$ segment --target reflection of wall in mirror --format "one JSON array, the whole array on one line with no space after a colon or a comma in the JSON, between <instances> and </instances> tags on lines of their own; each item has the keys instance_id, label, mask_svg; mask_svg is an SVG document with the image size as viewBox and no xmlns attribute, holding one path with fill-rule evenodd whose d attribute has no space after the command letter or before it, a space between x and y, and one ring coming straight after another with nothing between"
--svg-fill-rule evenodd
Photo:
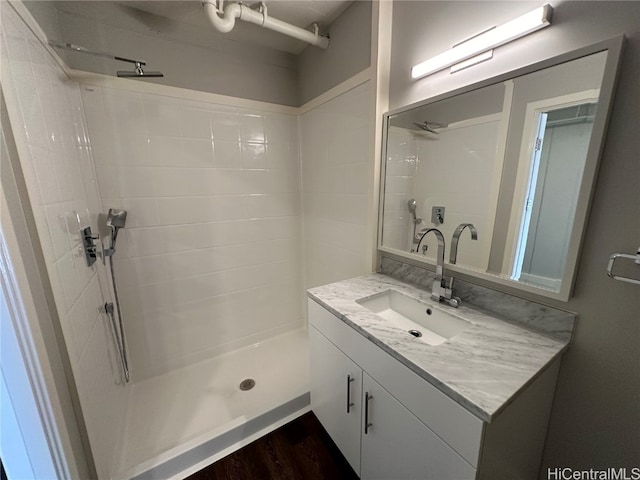
<instances>
[{"instance_id":1,"label":"reflection of wall in mirror","mask_svg":"<svg viewBox=\"0 0 640 480\"><path fill-rule=\"evenodd\" d=\"M416 135L419 159L415 184L420 186L415 192L419 215L430 220L432 207L440 205L446 208L445 222L441 225L429 224L424 226L435 227L441 230L450 249L450 240L455 229L460 223L473 223L479 232L477 241L471 242L469 234L465 232L460 239L457 259L459 264L469 268L484 271L487 267L491 242L489 233L492 229L494 209L491 199L497 194L501 171L501 161L497 157L501 114L493 114L480 117L466 119L439 130L439 135ZM423 244L428 244L427 257L434 260L437 249L435 238L425 238Z\"/></svg>"}]
</instances>

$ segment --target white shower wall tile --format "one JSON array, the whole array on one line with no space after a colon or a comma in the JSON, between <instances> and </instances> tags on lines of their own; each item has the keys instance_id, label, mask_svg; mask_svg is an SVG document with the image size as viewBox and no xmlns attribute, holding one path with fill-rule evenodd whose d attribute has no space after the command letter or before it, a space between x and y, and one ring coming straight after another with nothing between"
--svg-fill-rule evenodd
<instances>
[{"instance_id":1,"label":"white shower wall tile","mask_svg":"<svg viewBox=\"0 0 640 480\"><path fill-rule=\"evenodd\" d=\"M190 108L188 103L184 105L184 107L179 109L178 114L181 127L182 138L187 139L198 139L211 141L212 137L209 113L207 110L196 108Z\"/></svg>"},{"instance_id":2,"label":"white shower wall tile","mask_svg":"<svg viewBox=\"0 0 640 480\"><path fill-rule=\"evenodd\" d=\"M215 140L213 144L214 156L214 166L224 168L242 168L242 145L240 141L226 140Z\"/></svg>"},{"instance_id":3,"label":"white shower wall tile","mask_svg":"<svg viewBox=\"0 0 640 480\"><path fill-rule=\"evenodd\" d=\"M72 361L77 362L80 360L80 356L89 337L91 330L95 323L95 318L90 318L86 309L86 305L83 299L78 299L70 310L67 319L70 324L69 327L72 332L72 338L70 343L69 341L69 348Z\"/></svg>"},{"instance_id":4,"label":"white shower wall tile","mask_svg":"<svg viewBox=\"0 0 640 480\"><path fill-rule=\"evenodd\" d=\"M302 305L299 164L296 146L297 126L296 117L168 97L86 86L82 91L92 145L99 146L97 175L105 208L120 206L128 211L128 225L122 233L116 261L117 278L125 287L120 295L133 359L133 377L138 380L198 361L213 353L219 353L301 324L303 317ZM146 142L146 154L132 155L106 146L124 132L127 143L137 135ZM272 285L285 286L284 290L273 296ZM142 105L136 116L130 116L131 108Z\"/></svg>"},{"instance_id":5,"label":"white shower wall tile","mask_svg":"<svg viewBox=\"0 0 640 480\"><path fill-rule=\"evenodd\" d=\"M261 115L253 114L242 114L240 120L240 134L241 141L255 143L264 145L265 141L265 136L263 118Z\"/></svg>"},{"instance_id":6,"label":"white shower wall tile","mask_svg":"<svg viewBox=\"0 0 640 480\"><path fill-rule=\"evenodd\" d=\"M149 136L168 136L181 137L180 114L180 108L177 100L169 99L163 99L163 101L158 101L150 96L145 96L143 101L144 107L144 118ZM127 118L123 125L119 122L122 127L139 125L141 118L133 118L131 122ZM121 116L112 118L114 120L122 120ZM114 94L112 97L118 95Z\"/></svg>"},{"instance_id":7,"label":"white shower wall tile","mask_svg":"<svg viewBox=\"0 0 640 480\"><path fill-rule=\"evenodd\" d=\"M302 184L304 215L304 236L306 271L306 286L311 287L367 273L371 270L366 246L370 236L368 187L371 163L369 147L370 121L370 84L365 83L337 97L306 113L300 117L300 146L302 161Z\"/></svg>"},{"instance_id":8,"label":"white shower wall tile","mask_svg":"<svg viewBox=\"0 0 640 480\"><path fill-rule=\"evenodd\" d=\"M265 115L265 132L267 145L278 145L297 146L298 142L297 133L297 120L295 117L270 114Z\"/></svg>"},{"instance_id":9,"label":"white shower wall tile","mask_svg":"<svg viewBox=\"0 0 640 480\"><path fill-rule=\"evenodd\" d=\"M105 371L111 371L116 357L113 343L103 332L108 325L97 311L110 298L102 293L99 282L105 280L101 264L88 268L79 249L79 228L93 223L101 209L91 157L86 149L87 139L78 84L70 80L8 2L0 2L2 61L1 80L26 186L46 264L47 271L78 391L81 399L91 447L99 478L115 478L114 460L123 424L121 413L126 405L126 389L116 384L112 375L101 375Z\"/></svg>"},{"instance_id":10,"label":"white shower wall tile","mask_svg":"<svg viewBox=\"0 0 640 480\"><path fill-rule=\"evenodd\" d=\"M238 142L241 140L240 131L240 118L236 113L216 111L214 106L214 110L210 112L210 119L211 131L214 141L225 141Z\"/></svg>"}]
</instances>

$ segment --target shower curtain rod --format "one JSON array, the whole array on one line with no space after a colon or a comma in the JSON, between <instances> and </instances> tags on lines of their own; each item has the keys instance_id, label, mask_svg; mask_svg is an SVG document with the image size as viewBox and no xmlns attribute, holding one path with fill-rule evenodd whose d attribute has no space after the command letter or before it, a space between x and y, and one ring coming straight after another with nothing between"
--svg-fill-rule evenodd
<instances>
[{"instance_id":1,"label":"shower curtain rod","mask_svg":"<svg viewBox=\"0 0 640 480\"><path fill-rule=\"evenodd\" d=\"M325 49L329 46L329 37L319 34L318 25L314 23L314 32L312 32L267 15L267 7L264 2L260 2L257 11L239 3L230 3L224 6L224 0L202 0L202 4L206 14L210 21L217 30L223 33L229 33L234 27L236 18L247 22L256 24L261 26L298 39L319 47Z\"/></svg>"}]
</instances>

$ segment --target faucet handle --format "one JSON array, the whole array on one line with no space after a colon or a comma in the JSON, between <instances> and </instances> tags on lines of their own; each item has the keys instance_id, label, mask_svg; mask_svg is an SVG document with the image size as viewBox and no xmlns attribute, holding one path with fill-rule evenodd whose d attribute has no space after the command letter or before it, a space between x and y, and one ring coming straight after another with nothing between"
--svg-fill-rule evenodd
<instances>
[{"instance_id":1,"label":"faucet handle","mask_svg":"<svg viewBox=\"0 0 640 480\"><path fill-rule=\"evenodd\" d=\"M451 298L446 300L446 301L451 307L456 308L461 304L461 300L459 297L455 296Z\"/></svg>"}]
</instances>

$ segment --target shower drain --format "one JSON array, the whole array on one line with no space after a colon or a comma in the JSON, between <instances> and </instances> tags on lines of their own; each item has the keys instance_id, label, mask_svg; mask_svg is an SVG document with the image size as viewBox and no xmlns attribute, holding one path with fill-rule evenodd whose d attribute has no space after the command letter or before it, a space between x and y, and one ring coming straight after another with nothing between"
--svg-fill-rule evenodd
<instances>
[{"instance_id":1,"label":"shower drain","mask_svg":"<svg viewBox=\"0 0 640 480\"><path fill-rule=\"evenodd\" d=\"M255 385L256 383L254 379L243 379L245 380L241 381L239 386L240 390L245 391L251 390Z\"/></svg>"}]
</instances>

